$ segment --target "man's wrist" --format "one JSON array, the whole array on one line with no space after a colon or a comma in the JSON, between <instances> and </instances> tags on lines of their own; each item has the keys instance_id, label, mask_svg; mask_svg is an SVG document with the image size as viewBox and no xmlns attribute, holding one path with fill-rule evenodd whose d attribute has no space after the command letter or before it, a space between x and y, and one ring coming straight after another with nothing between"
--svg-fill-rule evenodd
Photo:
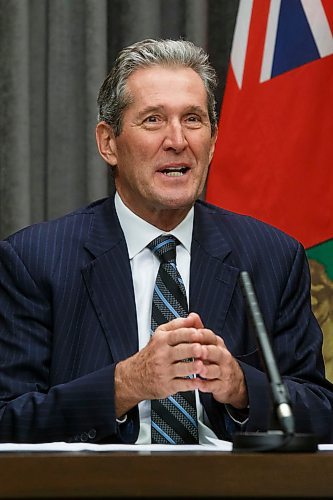
<instances>
[{"instance_id":1,"label":"man's wrist","mask_svg":"<svg viewBox=\"0 0 333 500\"><path fill-rule=\"evenodd\" d=\"M132 387L132 382L128 374L130 373L125 360L120 362L116 364L115 368L114 377L114 389L115 407L116 419L122 421L127 412L140 402L140 400Z\"/></svg>"}]
</instances>

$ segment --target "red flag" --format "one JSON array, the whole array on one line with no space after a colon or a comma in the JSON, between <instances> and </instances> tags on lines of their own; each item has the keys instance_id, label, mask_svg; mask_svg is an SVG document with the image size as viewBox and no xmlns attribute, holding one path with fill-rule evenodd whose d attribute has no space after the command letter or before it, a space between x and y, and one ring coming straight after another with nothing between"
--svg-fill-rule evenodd
<instances>
[{"instance_id":1,"label":"red flag","mask_svg":"<svg viewBox=\"0 0 333 500\"><path fill-rule=\"evenodd\" d=\"M314 309L324 329L331 332L329 338L331 343L326 359L333 358L333 34L333 1L327 0L241 0L235 30L227 83L220 117L218 141L207 184L206 197L208 201L237 212L252 215L278 227L300 240L308 251L313 279L312 297ZM325 281L326 294L319 299L315 289L322 286ZM333 381L333 359L330 377ZM322 315L324 301L326 314Z\"/></svg>"}]
</instances>

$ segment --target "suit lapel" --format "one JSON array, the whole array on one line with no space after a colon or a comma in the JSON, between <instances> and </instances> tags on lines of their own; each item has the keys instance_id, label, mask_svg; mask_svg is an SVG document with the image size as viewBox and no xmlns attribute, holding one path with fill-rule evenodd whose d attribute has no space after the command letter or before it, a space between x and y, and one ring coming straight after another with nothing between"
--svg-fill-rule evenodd
<instances>
[{"instance_id":1,"label":"suit lapel","mask_svg":"<svg viewBox=\"0 0 333 500\"><path fill-rule=\"evenodd\" d=\"M214 208L197 202L195 206L194 225L191 253L190 292L190 310L199 313L205 327L210 329L226 341L227 329L223 330L228 312L239 274L239 269L232 264L232 250L223 235L223 223L220 216L217 222L216 217L216 212ZM226 432L223 405L218 405L210 393L200 393L200 399L210 420L213 429L219 438L225 438Z\"/></svg>"},{"instance_id":2,"label":"suit lapel","mask_svg":"<svg viewBox=\"0 0 333 500\"><path fill-rule=\"evenodd\" d=\"M81 271L93 305L106 336L114 361L118 361L134 354L138 349L138 338L134 292L131 271L126 243L115 211L113 199L109 199L100 206L96 208L89 238L85 247L92 255L94 259ZM214 209L203 205L199 202L195 206L195 215L191 254L190 287L190 311L195 311L200 315L206 327L221 335L232 296L240 271L231 264L231 249L224 239L222 230L216 223Z\"/></svg>"},{"instance_id":3,"label":"suit lapel","mask_svg":"<svg viewBox=\"0 0 333 500\"><path fill-rule=\"evenodd\" d=\"M95 258L82 270L84 280L93 305L103 329L115 362L130 356L138 350L138 338L135 303L133 285L128 253L126 243L114 207L114 200L110 199L96 209L90 235L85 247Z\"/></svg>"},{"instance_id":4,"label":"suit lapel","mask_svg":"<svg viewBox=\"0 0 333 500\"><path fill-rule=\"evenodd\" d=\"M205 327L212 329L215 333L221 335L230 303L240 270L231 264L231 249L224 238L221 228L217 226L214 216L215 212L213 207L206 207L199 202L195 206L195 215L191 254L190 293L190 310L198 313L201 317Z\"/></svg>"}]
</instances>

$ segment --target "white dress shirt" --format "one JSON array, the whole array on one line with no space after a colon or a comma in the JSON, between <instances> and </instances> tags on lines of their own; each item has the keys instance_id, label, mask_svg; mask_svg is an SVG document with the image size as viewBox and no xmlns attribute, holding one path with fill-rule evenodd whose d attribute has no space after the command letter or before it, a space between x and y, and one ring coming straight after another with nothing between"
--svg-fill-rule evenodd
<instances>
[{"instance_id":1,"label":"white dress shirt","mask_svg":"<svg viewBox=\"0 0 333 500\"><path fill-rule=\"evenodd\" d=\"M115 194L115 208L126 240L132 273L137 315L139 350L146 346L150 338L150 330L153 290L159 266L159 259L146 247L151 241L162 234L172 234L181 242L176 248L177 267L185 286L187 297L189 297L190 263L190 257L194 212L193 207L183 221L174 229L166 233L137 216L123 203L118 193ZM139 403L140 429L137 444L149 444L151 440L151 432L150 401L143 401ZM199 398L198 391L196 391L196 398L199 429L199 443L211 442L206 438L218 438L209 426L209 422Z\"/></svg>"}]
</instances>

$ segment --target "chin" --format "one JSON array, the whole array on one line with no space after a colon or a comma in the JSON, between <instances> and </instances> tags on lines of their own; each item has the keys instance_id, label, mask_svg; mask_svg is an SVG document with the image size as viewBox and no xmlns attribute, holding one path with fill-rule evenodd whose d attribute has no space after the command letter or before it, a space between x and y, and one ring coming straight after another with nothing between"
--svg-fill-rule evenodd
<instances>
[{"instance_id":1,"label":"chin","mask_svg":"<svg viewBox=\"0 0 333 500\"><path fill-rule=\"evenodd\" d=\"M181 196L177 197L173 196L173 197L164 198L159 200L158 204L162 207L162 206L166 209L170 209L174 210L181 209L191 208L194 203L196 199L197 198L191 197L187 197Z\"/></svg>"}]
</instances>

